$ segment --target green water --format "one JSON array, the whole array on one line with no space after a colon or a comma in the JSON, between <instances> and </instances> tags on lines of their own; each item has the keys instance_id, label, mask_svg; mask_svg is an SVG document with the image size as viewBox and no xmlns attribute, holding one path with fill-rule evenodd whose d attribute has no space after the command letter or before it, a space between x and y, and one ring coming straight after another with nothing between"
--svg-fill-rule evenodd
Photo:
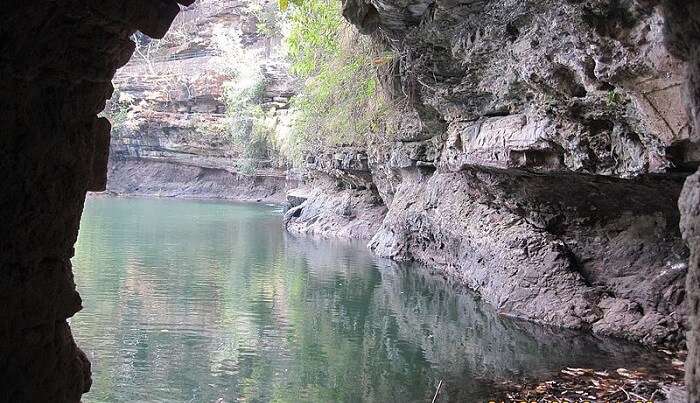
<instances>
[{"instance_id":1,"label":"green water","mask_svg":"<svg viewBox=\"0 0 700 403\"><path fill-rule=\"evenodd\" d=\"M491 396L493 383L545 375L566 366L624 365L643 356L633 347L501 318L467 292L455 288L418 266L400 266L375 258L359 245L304 239L283 232L280 207L188 201L100 198L87 201L74 260L75 280L86 307L70 321L77 342L92 361L94 383L84 401L185 401L200 402L261 401L300 402L424 402L432 399L440 379L444 383L437 401L481 401Z\"/></svg>"}]
</instances>

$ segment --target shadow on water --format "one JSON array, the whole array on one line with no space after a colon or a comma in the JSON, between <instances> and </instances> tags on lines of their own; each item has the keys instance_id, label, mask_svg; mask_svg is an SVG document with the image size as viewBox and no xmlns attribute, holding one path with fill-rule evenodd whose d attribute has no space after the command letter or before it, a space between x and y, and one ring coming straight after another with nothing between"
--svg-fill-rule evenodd
<instances>
[{"instance_id":1,"label":"shadow on water","mask_svg":"<svg viewBox=\"0 0 700 403\"><path fill-rule=\"evenodd\" d=\"M373 257L360 245L295 237L282 231L279 207L185 201L105 198L88 200L74 260L76 280L86 308L71 321L77 341L93 360L94 384L85 401L175 400L180 401L237 401L430 401L440 380L445 381L440 401L481 401L489 398L494 383L547 376L566 366L594 367L643 365L655 360L655 356L629 344L503 318L473 295L416 265L400 265Z\"/></svg>"}]
</instances>

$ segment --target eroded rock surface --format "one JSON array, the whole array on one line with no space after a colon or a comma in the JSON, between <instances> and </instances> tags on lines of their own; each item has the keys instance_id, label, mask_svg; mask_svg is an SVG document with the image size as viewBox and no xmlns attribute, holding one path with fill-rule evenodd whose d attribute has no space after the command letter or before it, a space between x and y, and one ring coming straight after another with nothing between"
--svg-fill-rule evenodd
<instances>
[{"instance_id":1,"label":"eroded rock surface","mask_svg":"<svg viewBox=\"0 0 700 403\"><path fill-rule=\"evenodd\" d=\"M115 123L111 139L107 191L122 195L203 198L219 198L243 201L254 200L280 202L284 200L285 170L268 159L247 158L233 139L225 92L235 78L233 60L248 51L261 69L263 90L260 99L260 114L265 113L265 125L276 131L289 130L289 100L296 90L296 83L288 71L289 67L279 51L282 47L280 34L274 32L264 36L257 28L262 23L250 8L252 4L262 7L278 7L267 2L225 1L202 0L182 11L172 24L171 31L160 43L141 37L140 48L130 62L118 71L114 79L115 92L108 104L109 115Z\"/></svg>"},{"instance_id":2,"label":"eroded rock surface","mask_svg":"<svg viewBox=\"0 0 700 403\"><path fill-rule=\"evenodd\" d=\"M380 230L369 244L377 254L401 260L417 259L439 269L475 290L503 313L539 322L574 328L588 328L597 333L629 338L651 344L679 345L683 340L685 309L683 302L687 252L677 233L678 213L673 207L683 182L650 178L632 182L602 178L583 178L571 175L546 177L529 174L467 171L454 173L423 175L402 182L394 195L389 213ZM563 190L552 194L552 186Z\"/></svg>"},{"instance_id":3,"label":"eroded rock surface","mask_svg":"<svg viewBox=\"0 0 700 403\"><path fill-rule=\"evenodd\" d=\"M387 211L374 185L368 162L368 156L364 151L355 147L345 147L318 153L307 158L306 168L310 173L310 177L304 178L305 185L293 190L288 195L289 208L284 217L286 227L289 231L320 237L337 237L347 239L368 239L376 233Z\"/></svg>"},{"instance_id":4,"label":"eroded rock surface","mask_svg":"<svg viewBox=\"0 0 700 403\"><path fill-rule=\"evenodd\" d=\"M688 357L686 363L686 384L688 388L688 402L700 402L700 242L698 229L700 222L700 173L696 173L686 180L679 202L681 213L681 231L690 249L689 270L686 284L689 312L687 341L688 347ZM667 44L676 55L688 62L684 96L685 104L694 130L691 134L691 141L696 144L700 141L700 0L685 1L668 1L662 2L665 13L667 30Z\"/></svg>"},{"instance_id":5,"label":"eroded rock surface","mask_svg":"<svg viewBox=\"0 0 700 403\"><path fill-rule=\"evenodd\" d=\"M664 7L656 4L627 1L490 1L468 2L435 1L349 0L344 3L344 15L363 32L370 33L393 54L387 88L404 108L389 120L381 136L372 136L366 148L369 176L362 187L375 190L389 211L368 245L378 254L395 259L422 261L475 290L502 313L553 325L578 328L653 345L683 346L688 311L685 301L688 250L680 236L677 203L685 177L694 171L699 159L691 134L693 126L685 113L683 93L687 60L665 45ZM297 231L309 217L298 216L294 224ZM321 198L329 199L329 186Z\"/></svg>"},{"instance_id":6,"label":"eroded rock surface","mask_svg":"<svg viewBox=\"0 0 700 403\"><path fill-rule=\"evenodd\" d=\"M109 182L108 192L119 195L138 196L150 196L176 198L227 199L236 201L281 203L285 201L286 181L284 174L276 170L259 170L253 175L244 175L232 170L216 167L210 167L182 162L172 162L141 157L133 159L112 161L108 169Z\"/></svg>"}]
</instances>

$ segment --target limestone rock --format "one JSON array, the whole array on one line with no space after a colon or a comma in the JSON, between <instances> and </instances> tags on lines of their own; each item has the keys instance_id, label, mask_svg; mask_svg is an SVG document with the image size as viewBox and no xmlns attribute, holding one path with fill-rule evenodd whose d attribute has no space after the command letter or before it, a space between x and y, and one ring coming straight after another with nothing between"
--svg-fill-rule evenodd
<instances>
[{"instance_id":1,"label":"limestone rock","mask_svg":"<svg viewBox=\"0 0 700 403\"><path fill-rule=\"evenodd\" d=\"M669 4L627 1L490 1L356 0L344 2L344 15L362 31L384 38L388 53L393 54L392 75L385 77L401 110L387 120L385 132L368 142L366 150L368 170L362 176L362 189L374 189L388 210L369 247L383 257L421 261L472 288L503 313L551 325L589 329L594 332L656 345L682 347L688 311L685 301L688 250L680 236L677 204L684 179L696 168L700 160L684 110L683 91L690 39L669 47L664 22ZM338 211L336 206L324 206L319 200L342 200L342 178L337 187L325 187L325 193L313 196L304 204L314 206L312 215L301 215L293 220L297 231L317 225L315 219ZM311 155L307 169L337 178L357 176L347 164L334 164L328 156L344 152L345 146ZM693 7L676 5L687 13Z\"/></svg>"}]
</instances>

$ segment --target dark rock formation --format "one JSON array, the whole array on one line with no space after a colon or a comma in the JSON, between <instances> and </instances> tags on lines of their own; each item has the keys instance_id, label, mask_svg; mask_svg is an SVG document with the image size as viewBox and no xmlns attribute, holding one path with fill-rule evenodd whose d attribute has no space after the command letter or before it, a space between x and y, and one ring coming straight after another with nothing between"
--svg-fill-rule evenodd
<instances>
[{"instance_id":1,"label":"dark rock formation","mask_svg":"<svg viewBox=\"0 0 700 403\"><path fill-rule=\"evenodd\" d=\"M4 173L1 180L0 207L1 232L0 243L0 297L3 307L0 313L0 401L17 402L77 402L90 387L90 364L75 344L66 320L81 309L81 300L75 289L70 263L86 191L104 189L106 173L110 125L106 119L98 117L112 91L111 81L116 69L127 62L135 47L128 37L136 28L156 37L163 35L179 10L178 3L170 0L108 0L97 2L70 0L61 2L13 1L4 3L0 13L0 91L3 95L0 101L0 163Z\"/></svg>"},{"instance_id":2,"label":"dark rock formation","mask_svg":"<svg viewBox=\"0 0 700 403\"><path fill-rule=\"evenodd\" d=\"M338 190L334 184L320 178L303 187L293 190L299 199L299 192L305 192L303 198L306 200L299 205L289 208L284 217L286 228L292 232L327 238L334 237L346 239L367 239L376 233L387 211L377 195L367 190L350 189Z\"/></svg>"},{"instance_id":3,"label":"dark rock formation","mask_svg":"<svg viewBox=\"0 0 700 403\"><path fill-rule=\"evenodd\" d=\"M344 147L325 152L320 152L307 158L306 168L311 173L311 177L305 179L306 185L296 189L287 196L291 206L284 218L287 229L293 232L323 237L336 237L348 239L368 239L376 233L387 211L373 183L366 153L354 147Z\"/></svg>"},{"instance_id":4,"label":"dark rock formation","mask_svg":"<svg viewBox=\"0 0 700 403\"><path fill-rule=\"evenodd\" d=\"M681 230L690 250L689 268L686 285L689 311L687 343L689 352L686 364L686 383L688 390L688 402L700 402L700 237L700 171L686 180L679 202L681 213ZM700 0L682 1L666 0L662 2L666 19L668 47L679 57L688 62L685 95L685 102L693 129L689 140L694 144L700 143Z\"/></svg>"},{"instance_id":5,"label":"dark rock formation","mask_svg":"<svg viewBox=\"0 0 700 403\"><path fill-rule=\"evenodd\" d=\"M684 246L677 235L678 213L673 207L682 182L650 178L632 182L603 178L583 178L576 176L546 176L467 171L424 176L399 184L386 220L369 245L378 254L400 260L417 259L439 268L476 291L504 313L540 322L575 328L589 328L598 333L630 338L648 343L677 345L683 339L684 299L683 282L686 270ZM666 190L662 198L658 196L659 189ZM553 187L567 191L552 192Z\"/></svg>"},{"instance_id":6,"label":"dark rock formation","mask_svg":"<svg viewBox=\"0 0 700 403\"><path fill-rule=\"evenodd\" d=\"M517 309L517 304L548 296L532 284L543 284L555 301L577 307L535 313L540 319L556 312L573 314L574 321L592 322L595 331L654 342L678 340L683 335L684 255L673 227L679 215L671 209L678 194L677 181L653 179L622 181L588 178L580 174L595 174L625 178L692 170L697 164L697 129L700 125L700 1L688 1L470 2L429 1L346 0L343 13L364 31L381 30L400 55L398 87L408 94L420 123L419 135L403 136L402 141L422 141L421 146L442 148L441 158L434 161L436 168L406 175L407 170L427 161L418 158L387 173L386 164L397 151L379 151L376 165L380 180L416 181L424 186L422 194L432 194L431 187L448 200L460 193L472 194L452 203L421 195L411 183L391 195L391 186L377 184L391 207L387 220L372 244L376 250L437 262L475 288L491 291L486 297L497 304L512 304L506 311L530 317L532 308ZM700 265L698 257L697 222L700 215L699 173L689 178L680 197L681 229L690 251L687 285L689 316L687 379L690 402L700 401ZM509 255L518 249L518 239L526 245L537 239L558 244L538 249L534 266L528 263L509 269ZM561 284L569 282L574 271L580 293L559 294ZM578 174L564 181L555 174L562 170ZM366 21L372 10L378 10L380 23ZM488 287L492 280L497 286L512 284L505 292ZM479 270L495 257L501 260L488 270ZM536 176L513 174L513 169L535 172ZM579 311L590 304L592 296L598 309ZM570 322L571 316L553 319L558 324ZM491 236L492 244L480 243L483 236ZM599 211L601 200L614 203ZM610 220L616 210L621 217ZM666 47L661 44L665 29ZM458 213L446 214L462 206Z\"/></svg>"}]
</instances>

